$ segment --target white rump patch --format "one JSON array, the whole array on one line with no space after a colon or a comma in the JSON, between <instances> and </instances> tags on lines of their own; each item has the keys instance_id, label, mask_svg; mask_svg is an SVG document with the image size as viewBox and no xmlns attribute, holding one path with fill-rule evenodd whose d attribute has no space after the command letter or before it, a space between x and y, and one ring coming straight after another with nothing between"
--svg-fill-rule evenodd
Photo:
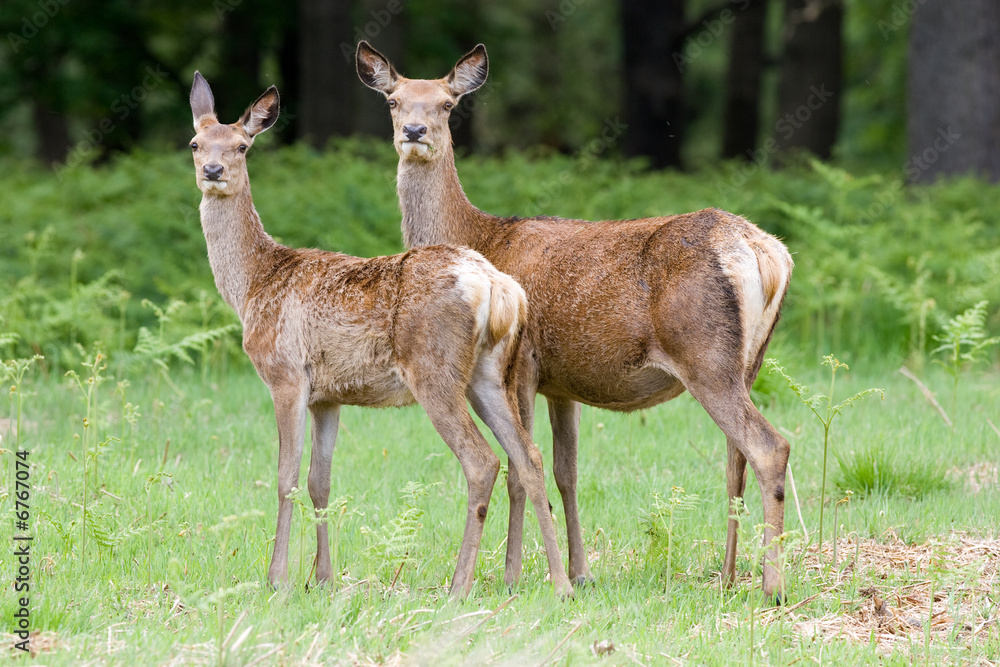
<instances>
[{"instance_id":1,"label":"white rump patch","mask_svg":"<svg viewBox=\"0 0 1000 667\"><path fill-rule=\"evenodd\" d=\"M732 282L735 287L740 304L741 322L744 339L744 357L746 366L753 365L756 354L770 330L770 320L765 318L766 299L761 274L756 255L744 242L722 257L722 271Z\"/></svg>"},{"instance_id":2,"label":"white rump patch","mask_svg":"<svg viewBox=\"0 0 1000 667\"><path fill-rule=\"evenodd\" d=\"M456 263L456 276L464 301L475 310L475 333L478 345L482 346L487 343L489 336L490 298L492 286L491 280L479 262L472 258L466 257Z\"/></svg>"}]
</instances>

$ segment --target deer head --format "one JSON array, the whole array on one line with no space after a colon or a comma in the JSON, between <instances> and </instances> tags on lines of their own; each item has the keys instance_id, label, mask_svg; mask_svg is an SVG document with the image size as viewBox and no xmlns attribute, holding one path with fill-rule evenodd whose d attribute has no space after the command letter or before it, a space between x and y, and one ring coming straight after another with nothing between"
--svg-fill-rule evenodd
<instances>
[{"instance_id":1,"label":"deer head","mask_svg":"<svg viewBox=\"0 0 1000 667\"><path fill-rule=\"evenodd\" d=\"M488 60L485 48L481 43L460 59L450 73L443 78L431 80L413 80L400 76L388 60L365 41L361 41L357 46L356 59L358 75L364 84L386 96L390 109L394 130L394 145L402 159L431 161L438 158L451 143L451 135L448 123L450 113L462 96L479 88L485 82L488 72Z\"/></svg>"},{"instance_id":2,"label":"deer head","mask_svg":"<svg viewBox=\"0 0 1000 667\"><path fill-rule=\"evenodd\" d=\"M279 96L276 88L272 85L250 106L236 123L226 125L219 122L214 109L214 99L210 86L201 74L195 71L190 100L196 134L190 144L193 153L198 187L206 194L233 195L250 185L246 169L246 154L256 135L271 127L279 116Z\"/></svg>"}]
</instances>

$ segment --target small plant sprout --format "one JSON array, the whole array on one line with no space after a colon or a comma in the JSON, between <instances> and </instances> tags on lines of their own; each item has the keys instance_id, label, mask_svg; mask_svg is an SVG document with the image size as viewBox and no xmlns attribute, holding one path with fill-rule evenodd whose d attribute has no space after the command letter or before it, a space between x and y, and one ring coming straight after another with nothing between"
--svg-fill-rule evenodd
<instances>
[{"instance_id":1,"label":"small plant sprout","mask_svg":"<svg viewBox=\"0 0 1000 667\"><path fill-rule=\"evenodd\" d=\"M772 357L766 360L770 372L776 373L783 377L800 401L812 411L823 425L824 429L822 478L821 485L821 497L818 541L821 551L823 543L824 508L826 497L827 466L830 430L834 418L845 409L873 394L879 394L884 401L884 388L869 388L855 394L837 404L833 403L836 373L841 368L847 370L848 366L837 359L831 354L824 357L823 364L831 368L831 378L829 394L825 395L812 393L809 387L796 382Z\"/></svg>"},{"instance_id":2,"label":"small plant sprout","mask_svg":"<svg viewBox=\"0 0 1000 667\"><path fill-rule=\"evenodd\" d=\"M147 557L146 561L147 587L151 584L151 569L152 547L153 521L152 517L151 496L153 488L160 484L169 485L169 481L164 481L165 478L171 478L172 474L161 471L147 477L144 486L144 490L147 496Z\"/></svg>"},{"instance_id":3,"label":"small plant sprout","mask_svg":"<svg viewBox=\"0 0 1000 667\"><path fill-rule=\"evenodd\" d=\"M135 426L141 414L136 405L126 401L126 392L131 383L127 379L117 383L116 391L121 395L121 414L120 418L121 432L120 439L123 444L127 442L129 449L130 457L129 470L134 470L134 436ZM128 426L128 438L126 441L126 423Z\"/></svg>"},{"instance_id":4,"label":"small plant sprout","mask_svg":"<svg viewBox=\"0 0 1000 667\"><path fill-rule=\"evenodd\" d=\"M648 557L652 564L665 558L665 571L669 583L673 581L673 559L676 549L676 540L675 523L681 520L698 506L699 498L696 494L688 494L683 487L672 486L669 499L664 503L659 493L654 493L652 508L643 520L645 531L650 538Z\"/></svg>"},{"instance_id":5,"label":"small plant sprout","mask_svg":"<svg viewBox=\"0 0 1000 667\"><path fill-rule=\"evenodd\" d=\"M985 360L985 352L991 347L1000 343L1000 337L987 338L985 328L988 303L985 299L943 324L943 334L933 339L940 344L930 354L942 354L944 358L933 361L943 367L953 379L952 415L954 416L957 403L957 396L960 377L964 368Z\"/></svg>"},{"instance_id":6,"label":"small plant sprout","mask_svg":"<svg viewBox=\"0 0 1000 667\"><path fill-rule=\"evenodd\" d=\"M89 445L91 438L91 428L96 422L98 395L97 389L105 377L100 373L107 368L106 356L98 348L91 359L84 358L80 365L90 370L84 379L74 370L67 371L66 376L72 379L75 385L80 391L86 406L86 414L83 420L83 432L81 436L83 475L83 491L82 510L84 519L81 523L82 536L81 543L81 566L85 561L86 557L87 507L87 481L88 471L87 464ZM95 485L97 482L97 473L95 469ZM85 354L80 346L81 354Z\"/></svg>"},{"instance_id":7,"label":"small plant sprout","mask_svg":"<svg viewBox=\"0 0 1000 667\"><path fill-rule=\"evenodd\" d=\"M848 489L846 492L844 497L836 502L834 506L834 537L833 542L832 563L835 570L837 566L837 544L839 527L838 516L838 509L840 505L849 503L853 494L852 490Z\"/></svg>"},{"instance_id":8,"label":"small plant sprout","mask_svg":"<svg viewBox=\"0 0 1000 667\"><path fill-rule=\"evenodd\" d=\"M22 386L24 377L30 367L38 361L44 358L40 355L35 355L30 358L9 360L0 365L1 381L13 380L9 390L9 405L10 409L9 428L14 430L10 435L10 439L15 451L20 450L21 426L21 418L23 403L23 393Z\"/></svg>"}]
</instances>

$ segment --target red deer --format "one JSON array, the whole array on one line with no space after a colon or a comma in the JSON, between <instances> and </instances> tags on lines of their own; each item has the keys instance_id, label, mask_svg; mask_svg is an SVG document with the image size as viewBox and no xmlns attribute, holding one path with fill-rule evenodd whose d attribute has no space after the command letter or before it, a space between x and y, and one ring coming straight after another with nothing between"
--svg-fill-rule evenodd
<instances>
[{"instance_id":1,"label":"red deer","mask_svg":"<svg viewBox=\"0 0 1000 667\"><path fill-rule=\"evenodd\" d=\"M409 248L442 243L460 244L475 249L525 287L530 304L517 386L523 426L531 433L535 392L546 396L553 433L554 476L564 502L569 546L569 576L575 583L592 579L584 550L577 508L577 445L581 404L621 411L643 409L671 399L688 389L728 438L727 489L731 500L744 494L747 461L754 470L763 497L766 554L762 589L770 595L781 589L774 539L783 532L785 471L790 446L751 403L749 391L759 370L788 286L793 263L784 244L741 217L717 209L639 220L589 222L548 217L502 218L478 210L464 194L456 170L448 117L460 98L484 84L488 70L487 50L480 44L461 59L447 76L429 81L402 77L385 57L363 41L357 47L356 64L361 81L387 97L394 129L394 144L399 156L397 179L404 242ZM507 478L511 506L505 579L510 583L520 576L525 496L515 473ZM728 585L734 580L738 522L729 518L722 578Z\"/></svg>"},{"instance_id":2,"label":"red deer","mask_svg":"<svg viewBox=\"0 0 1000 667\"><path fill-rule=\"evenodd\" d=\"M470 249L444 245L415 249L399 255L366 259L312 249L293 249L278 244L265 232L252 201L245 156L256 135L268 129L278 118L280 97L273 86L258 98L235 124L219 123L210 86L197 71L189 98L197 134L191 142L198 188L203 192L200 213L211 267L220 296L237 312L243 327L243 348L272 395L278 428L278 513L275 543L267 577L273 586L286 584L292 501L288 496L298 482L307 411L312 414L312 448L307 487L317 513L329 504L331 463L342 405L386 407L419 403L462 466L469 493L464 536L451 588L452 596L468 595L473 583L474 568L490 497L501 464L469 415L466 398L498 439L536 509L555 592L564 597L574 592L562 565L544 485L541 455L516 416L516 396L512 384L527 305L523 288ZM316 576L322 582L332 578L327 525L317 524Z\"/></svg>"}]
</instances>

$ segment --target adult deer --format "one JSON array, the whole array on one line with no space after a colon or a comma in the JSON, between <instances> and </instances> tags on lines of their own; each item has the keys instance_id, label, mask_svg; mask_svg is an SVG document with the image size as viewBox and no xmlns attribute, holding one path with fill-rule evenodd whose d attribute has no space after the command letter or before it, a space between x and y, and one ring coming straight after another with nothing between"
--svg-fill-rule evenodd
<instances>
[{"instance_id":1,"label":"adult deer","mask_svg":"<svg viewBox=\"0 0 1000 667\"><path fill-rule=\"evenodd\" d=\"M312 450L307 487L317 513L328 505L331 465L341 405L384 407L420 403L461 464L469 489L465 531L451 589L452 595L467 595L472 586L475 561L500 461L476 427L466 407L466 397L503 446L536 509L555 591L569 597L573 590L562 565L545 490L541 455L515 414L516 396L509 383L515 371L526 305L523 289L472 250L450 246L419 248L400 255L363 259L332 252L283 247L266 234L252 201L245 156L256 135L270 127L279 115L278 91L272 86L234 124L221 124L215 115L213 94L204 78L196 71L190 97L196 135L191 142L198 188L204 193L199 208L211 266L220 295L236 310L243 326L243 347L272 396L279 434L277 530L268 578L273 586L286 583L292 501L288 496L298 481L307 410L312 414ZM322 582L332 577L327 526L317 524L316 578Z\"/></svg>"},{"instance_id":2,"label":"adult deer","mask_svg":"<svg viewBox=\"0 0 1000 667\"><path fill-rule=\"evenodd\" d=\"M554 475L564 503L569 547L569 575L575 583L590 579L576 506L577 446L581 403L621 411L643 409L674 398L687 388L728 438L727 488L730 499L744 495L747 461L754 470L763 497L766 555L762 589L770 595L780 590L775 539L783 531L785 470L790 446L755 408L749 394L774 328L790 278L793 261L782 243L741 217L717 209L639 220L592 222L554 218L501 218L478 210L465 196L456 171L448 118L460 98L485 83L489 60L482 44L463 57L444 79L416 80L400 76L387 59L362 40L355 55L360 80L387 97L394 128L394 144L399 155L397 179L404 240L408 248L448 242L471 247L519 281L528 294L530 306L518 382L519 405L525 427L531 432L535 392L546 396L553 431ZM505 579L509 584L520 577L524 498L516 473L507 477L511 506ZM722 576L727 585L734 580L738 522L729 518Z\"/></svg>"}]
</instances>

